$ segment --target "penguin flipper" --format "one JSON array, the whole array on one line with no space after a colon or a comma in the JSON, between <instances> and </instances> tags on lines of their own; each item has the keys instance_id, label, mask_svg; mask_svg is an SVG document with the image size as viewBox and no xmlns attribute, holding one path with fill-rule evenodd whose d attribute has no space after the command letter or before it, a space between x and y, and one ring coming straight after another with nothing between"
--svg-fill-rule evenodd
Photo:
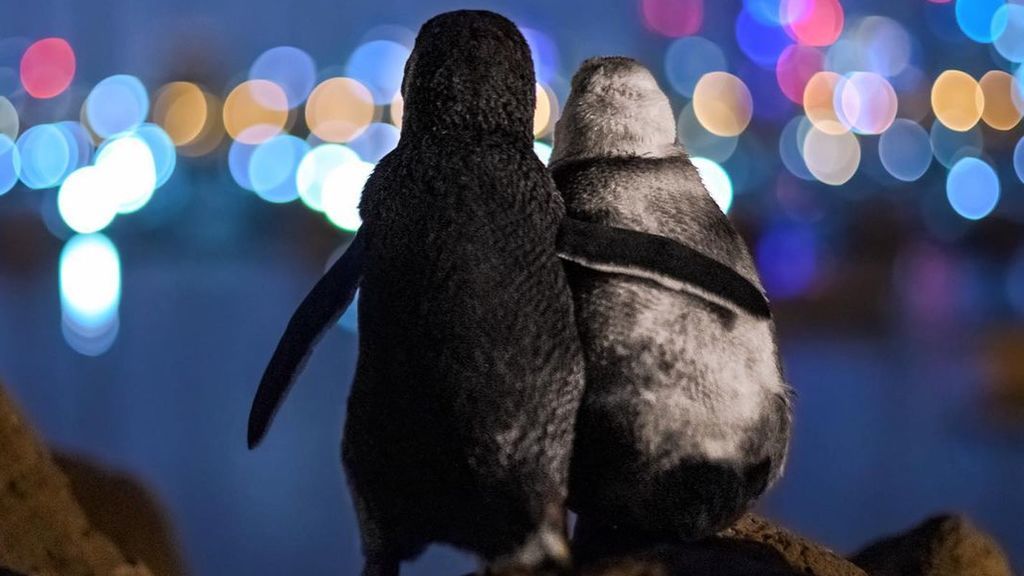
<instances>
[{"instance_id":1,"label":"penguin flipper","mask_svg":"<svg viewBox=\"0 0 1024 576\"><path fill-rule=\"evenodd\" d=\"M594 270L643 278L654 281L669 289L677 291L689 286L695 286L736 306L760 318L772 318L767 298L761 289L727 266L684 244L663 236L588 222L566 217L560 227L557 248L559 257Z\"/></svg>"},{"instance_id":2,"label":"penguin flipper","mask_svg":"<svg viewBox=\"0 0 1024 576\"><path fill-rule=\"evenodd\" d=\"M318 282L304 299L292 316L263 375L249 414L248 427L248 447L252 449L261 442L269 427L270 423L315 346L329 327L334 324L350 305L354 298L361 278L365 248L364 234L359 231L344 253Z\"/></svg>"}]
</instances>

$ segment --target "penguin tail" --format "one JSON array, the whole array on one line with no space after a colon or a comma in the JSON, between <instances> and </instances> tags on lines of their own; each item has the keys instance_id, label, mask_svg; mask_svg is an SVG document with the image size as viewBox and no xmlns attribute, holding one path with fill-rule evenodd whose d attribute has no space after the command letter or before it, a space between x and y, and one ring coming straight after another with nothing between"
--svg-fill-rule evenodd
<instances>
[{"instance_id":1,"label":"penguin tail","mask_svg":"<svg viewBox=\"0 0 1024 576\"><path fill-rule=\"evenodd\" d=\"M365 254L365 234L359 231L354 238L345 253L336 261L305 298L291 318L264 373L252 404L248 421L247 445L251 450L262 441L274 416L316 345L329 327L333 325L350 305L355 296L361 278Z\"/></svg>"},{"instance_id":2,"label":"penguin tail","mask_svg":"<svg viewBox=\"0 0 1024 576\"><path fill-rule=\"evenodd\" d=\"M492 562L485 573L488 576L567 576L572 573L572 557L566 533L564 508L554 505L550 505L545 508L544 517L537 527L518 548L511 553L501 557Z\"/></svg>"}]
</instances>

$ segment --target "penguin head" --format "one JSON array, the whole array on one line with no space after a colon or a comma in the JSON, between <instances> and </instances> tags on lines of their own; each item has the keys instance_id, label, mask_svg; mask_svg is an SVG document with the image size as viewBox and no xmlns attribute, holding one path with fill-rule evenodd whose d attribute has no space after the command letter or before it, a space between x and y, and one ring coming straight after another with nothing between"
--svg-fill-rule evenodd
<instances>
[{"instance_id":1,"label":"penguin head","mask_svg":"<svg viewBox=\"0 0 1024 576\"><path fill-rule=\"evenodd\" d=\"M514 23L502 16L488 11L461 10L441 14L430 19L420 29L411 55L406 64L402 93L404 100L403 133L481 134L485 133L532 142L532 126L536 94L533 63L527 43Z\"/></svg>"},{"instance_id":2,"label":"penguin head","mask_svg":"<svg viewBox=\"0 0 1024 576\"><path fill-rule=\"evenodd\" d=\"M560 160L612 156L663 157L682 154L682 149L676 145L676 125L669 101L648 69L633 59L622 57L603 57L586 60L572 78L571 92L555 130L552 164Z\"/></svg>"}]
</instances>

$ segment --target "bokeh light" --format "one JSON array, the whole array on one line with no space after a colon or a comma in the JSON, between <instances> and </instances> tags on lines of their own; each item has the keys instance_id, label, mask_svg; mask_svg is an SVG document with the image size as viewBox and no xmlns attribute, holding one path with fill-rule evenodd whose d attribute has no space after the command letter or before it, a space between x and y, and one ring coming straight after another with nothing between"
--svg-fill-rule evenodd
<instances>
[{"instance_id":1,"label":"bokeh light","mask_svg":"<svg viewBox=\"0 0 1024 576\"><path fill-rule=\"evenodd\" d=\"M64 121L53 124L61 133L67 143L69 155L68 164L60 180L62 180L73 171L88 164L92 158L94 148L91 135L81 123L73 121Z\"/></svg>"},{"instance_id":2,"label":"bokeh light","mask_svg":"<svg viewBox=\"0 0 1024 576\"><path fill-rule=\"evenodd\" d=\"M322 187L322 203L324 212L330 221L340 228L349 231L356 231L362 224L358 208L362 190L374 167L369 162L357 161L345 163L333 170L325 177Z\"/></svg>"},{"instance_id":3,"label":"bokeh light","mask_svg":"<svg viewBox=\"0 0 1024 576\"><path fill-rule=\"evenodd\" d=\"M881 134L895 121L898 105L896 92L886 79L879 74L868 72L855 72L841 79L836 89L834 106L842 123L860 134Z\"/></svg>"},{"instance_id":4,"label":"bokeh light","mask_svg":"<svg viewBox=\"0 0 1024 576\"><path fill-rule=\"evenodd\" d=\"M763 68L769 69L774 68L781 54L792 42L783 29L778 26L760 21L745 10L742 10L737 17L735 28L736 40L742 52L753 62Z\"/></svg>"},{"instance_id":5,"label":"bokeh light","mask_svg":"<svg viewBox=\"0 0 1024 576\"><path fill-rule=\"evenodd\" d=\"M169 180L176 166L177 157L174 144L169 135L159 126L149 123L145 123L132 133L146 143L150 151L154 162L155 178L155 188L159 188Z\"/></svg>"},{"instance_id":6,"label":"bokeh light","mask_svg":"<svg viewBox=\"0 0 1024 576\"><path fill-rule=\"evenodd\" d=\"M553 129L557 116L557 102L553 94L538 82L535 89L536 97L535 110L533 122L533 132L535 137L540 137L545 135Z\"/></svg>"},{"instance_id":7,"label":"bokeh light","mask_svg":"<svg viewBox=\"0 0 1024 576\"><path fill-rule=\"evenodd\" d=\"M802 44L813 46L827 46L835 42L839 37L844 27L845 15L839 0L782 0L782 12L785 23L784 29L793 39Z\"/></svg>"},{"instance_id":8,"label":"bokeh light","mask_svg":"<svg viewBox=\"0 0 1024 576\"><path fill-rule=\"evenodd\" d=\"M978 158L968 157L960 160L951 168L947 177L946 187L947 197L952 207L960 216L972 220L978 220L990 214L997 204L1000 196L1000 186L997 174L991 166Z\"/></svg>"},{"instance_id":9,"label":"bokeh light","mask_svg":"<svg viewBox=\"0 0 1024 576\"><path fill-rule=\"evenodd\" d=\"M146 141L133 133L120 136L105 143L96 153L95 166L100 169L108 193L112 195L117 204L117 211L122 214L135 212L147 204L152 197L157 184L157 173L154 155Z\"/></svg>"},{"instance_id":10,"label":"bokeh light","mask_svg":"<svg viewBox=\"0 0 1024 576\"><path fill-rule=\"evenodd\" d=\"M644 22L649 29L664 36L677 37L695 34L701 29L704 16L704 0L641 0L641 11Z\"/></svg>"},{"instance_id":11,"label":"bokeh light","mask_svg":"<svg viewBox=\"0 0 1024 576\"><path fill-rule=\"evenodd\" d=\"M250 191L254 191L250 178L250 167L253 153L257 145L249 144L236 140L230 144L228 155L228 165L230 174L236 183L242 188Z\"/></svg>"},{"instance_id":12,"label":"bokeh light","mask_svg":"<svg viewBox=\"0 0 1024 576\"><path fill-rule=\"evenodd\" d=\"M45 99L52 98L62 93L70 86L76 72L76 58L73 50L66 40L59 38L47 38L38 41L29 46L23 55L20 64L20 78L25 91L34 98Z\"/></svg>"},{"instance_id":13,"label":"bokeh light","mask_svg":"<svg viewBox=\"0 0 1024 576\"><path fill-rule=\"evenodd\" d=\"M54 124L39 124L25 131L16 141L21 161L21 181L30 188L37 189L49 188L59 185L62 178L66 176L71 162L71 150L63 133Z\"/></svg>"},{"instance_id":14,"label":"bokeh light","mask_svg":"<svg viewBox=\"0 0 1024 576\"><path fill-rule=\"evenodd\" d=\"M994 46L1001 56L1013 62L1024 62L1024 4L1006 3L998 8L993 17L991 24L991 31Z\"/></svg>"},{"instance_id":15,"label":"bokeh light","mask_svg":"<svg viewBox=\"0 0 1024 576\"><path fill-rule=\"evenodd\" d=\"M738 136L723 137L712 133L702 126L694 114L692 102L685 106L679 115L677 126L678 139L690 155L704 157L719 163L726 161L735 152L739 140Z\"/></svg>"},{"instance_id":16,"label":"bokeh light","mask_svg":"<svg viewBox=\"0 0 1024 576\"><path fill-rule=\"evenodd\" d=\"M860 164L861 154L860 145L856 136L848 132L841 134L832 134L824 132L814 127L808 133L804 140L802 149L804 159L808 169L815 178L824 183L834 186L845 184L855 173Z\"/></svg>"},{"instance_id":17,"label":"bokeh light","mask_svg":"<svg viewBox=\"0 0 1024 576\"><path fill-rule=\"evenodd\" d=\"M910 34L902 24L890 18L882 16L868 16L861 21L854 32L855 43L864 68L888 78L896 77L906 70L911 63L912 53L912 43Z\"/></svg>"},{"instance_id":18,"label":"bokeh light","mask_svg":"<svg viewBox=\"0 0 1024 576\"><path fill-rule=\"evenodd\" d=\"M283 130L288 119L288 99L283 89L275 83L265 80L249 80L242 83L230 92L224 103L223 110L223 120L225 129L232 138L247 144L259 144L277 135Z\"/></svg>"},{"instance_id":19,"label":"bokeh light","mask_svg":"<svg viewBox=\"0 0 1024 576\"><path fill-rule=\"evenodd\" d=\"M731 179L724 168L712 160L701 157L691 157L691 162L696 168L707 191L723 213L728 213L733 201L734 192Z\"/></svg>"},{"instance_id":20,"label":"bokeh light","mask_svg":"<svg viewBox=\"0 0 1024 576\"><path fill-rule=\"evenodd\" d=\"M388 104L400 90L406 61L410 54L409 48L402 44L389 40L374 40L361 45L350 56L345 67L345 75L358 81L370 91L373 103L380 105Z\"/></svg>"},{"instance_id":21,"label":"bokeh light","mask_svg":"<svg viewBox=\"0 0 1024 576\"><path fill-rule=\"evenodd\" d=\"M1013 163L1015 171L1019 180L1024 184L1024 137L1022 137L1015 147L1013 155Z\"/></svg>"},{"instance_id":22,"label":"bokeh light","mask_svg":"<svg viewBox=\"0 0 1024 576\"><path fill-rule=\"evenodd\" d=\"M109 189L110 179L101 167L94 166L85 166L71 173L64 181L57 195L57 207L62 220L75 232L86 234L100 231L109 225L117 215L119 206L115 192Z\"/></svg>"},{"instance_id":23,"label":"bokeh light","mask_svg":"<svg viewBox=\"0 0 1024 576\"><path fill-rule=\"evenodd\" d=\"M92 131L104 138L136 128L146 119L149 111L149 98L143 83L134 76L121 74L109 77L99 82L90 93L85 102L85 116Z\"/></svg>"},{"instance_id":24,"label":"bokeh light","mask_svg":"<svg viewBox=\"0 0 1024 576\"><path fill-rule=\"evenodd\" d=\"M322 211L322 188L325 177L336 168L346 163L360 161L359 155L345 145L328 143L319 145L310 150L301 160L296 173L296 184L299 197L308 208L318 211Z\"/></svg>"},{"instance_id":25,"label":"bokeh light","mask_svg":"<svg viewBox=\"0 0 1024 576\"><path fill-rule=\"evenodd\" d=\"M538 158L546 165L549 164L553 149L550 144L540 141L534 141L533 149Z\"/></svg>"},{"instance_id":26,"label":"bokeh light","mask_svg":"<svg viewBox=\"0 0 1024 576\"><path fill-rule=\"evenodd\" d=\"M684 96L691 97L698 80L707 73L718 71L726 71L728 67L725 55L721 48L713 42L700 36L690 36L674 40L669 46L666 52L664 64L666 77L673 90Z\"/></svg>"},{"instance_id":27,"label":"bokeh light","mask_svg":"<svg viewBox=\"0 0 1024 576\"><path fill-rule=\"evenodd\" d=\"M291 135L278 135L258 145L252 153L248 168L250 186L257 195L268 202L277 203L287 203L299 197L296 180L297 169L301 161L310 148L308 143L301 139Z\"/></svg>"},{"instance_id":28,"label":"bokeh light","mask_svg":"<svg viewBox=\"0 0 1024 576\"><path fill-rule=\"evenodd\" d=\"M294 108L304 102L315 84L317 74L315 62L309 54L298 48L290 46L279 46L265 51L254 61L249 71L249 80L264 80L272 82L284 91L288 108ZM267 107L274 108L277 104L273 99L261 103ZM262 97L264 92L258 91L253 94L258 98Z\"/></svg>"},{"instance_id":29,"label":"bokeh light","mask_svg":"<svg viewBox=\"0 0 1024 576\"><path fill-rule=\"evenodd\" d=\"M197 136L183 144L179 145L178 153L184 156L193 157L203 156L217 149L225 139L226 133L223 123L223 102L216 96L205 91L201 93L205 100L205 119Z\"/></svg>"},{"instance_id":30,"label":"bokeh light","mask_svg":"<svg viewBox=\"0 0 1024 576\"><path fill-rule=\"evenodd\" d=\"M5 135L12 140L17 138L19 131L20 123L17 111L12 103L6 97L0 96L0 135Z\"/></svg>"},{"instance_id":31,"label":"bokeh light","mask_svg":"<svg viewBox=\"0 0 1024 576\"><path fill-rule=\"evenodd\" d=\"M703 76L698 82L694 92L693 101L694 113L702 125L713 134L726 137L735 136L743 132L749 124L753 113L753 104L750 91L740 78L725 72L713 72Z\"/></svg>"},{"instance_id":32,"label":"bokeh light","mask_svg":"<svg viewBox=\"0 0 1024 576\"><path fill-rule=\"evenodd\" d=\"M361 134L349 143L350 148L357 153L361 159L374 164L380 161L383 157L394 149L398 143L400 135L399 129L391 124L376 122L370 124Z\"/></svg>"},{"instance_id":33,"label":"bokeh light","mask_svg":"<svg viewBox=\"0 0 1024 576\"><path fill-rule=\"evenodd\" d=\"M786 48L779 57L776 69L776 76L778 84L784 95L794 103L802 104L805 90L808 82L814 75L823 70L824 62L824 56L818 48L799 45L791 45Z\"/></svg>"},{"instance_id":34,"label":"bokeh light","mask_svg":"<svg viewBox=\"0 0 1024 576\"><path fill-rule=\"evenodd\" d=\"M20 177L21 169L21 161L19 151L14 141L5 134L0 134L0 196L12 189Z\"/></svg>"},{"instance_id":35,"label":"bokeh light","mask_svg":"<svg viewBox=\"0 0 1024 576\"><path fill-rule=\"evenodd\" d=\"M1005 4L1007 0L957 0L955 4L955 13L957 23L965 35L976 42L983 43L990 43L993 39L992 22L998 10Z\"/></svg>"},{"instance_id":36,"label":"bokeh light","mask_svg":"<svg viewBox=\"0 0 1024 576\"><path fill-rule=\"evenodd\" d=\"M932 152L929 134L919 125L912 121L902 118L895 121L880 137L878 145L878 150L881 163L891 175L901 181L910 182L918 180L927 170L931 164Z\"/></svg>"},{"instance_id":37,"label":"bokeh light","mask_svg":"<svg viewBox=\"0 0 1024 576\"><path fill-rule=\"evenodd\" d=\"M176 146L183 146L193 142L199 137L208 121L207 116L209 112L206 97L200 87L192 83L186 82L170 82L159 90L153 106L153 120L163 128Z\"/></svg>"},{"instance_id":38,"label":"bokeh light","mask_svg":"<svg viewBox=\"0 0 1024 576\"><path fill-rule=\"evenodd\" d=\"M937 118L948 127L957 131L966 131L973 127L980 119L985 106L984 94L978 83L970 75L958 70L945 70L935 81L932 88L931 101L933 110Z\"/></svg>"},{"instance_id":39,"label":"bokeh light","mask_svg":"<svg viewBox=\"0 0 1024 576\"><path fill-rule=\"evenodd\" d=\"M849 131L848 127L842 122L836 112L835 105L835 97L842 80L841 75L828 71L824 71L813 75L807 83L803 96L803 103L805 114L815 128L828 134L838 135Z\"/></svg>"},{"instance_id":40,"label":"bokeh light","mask_svg":"<svg viewBox=\"0 0 1024 576\"><path fill-rule=\"evenodd\" d=\"M808 169L803 157L803 144L807 134L813 126L805 116L796 116L789 121L780 134L779 145L779 154L784 166L795 176L804 180L813 181L815 178Z\"/></svg>"},{"instance_id":41,"label":"bokeh light","mask_svg":"<svg viewBox=\"0 0 1024 576\"><path fill-rule=\"evenodd\" d=\"M979 84L984 96L984 108L982 114L983 121L993 128L1004 131L1011 130L1021 121L1022 113L1015 104L1012 97L1014 78L1006 72L998 70L991 70L982 77Z\"/></svg>"},{"instance_id":42,"label":"bokeh light","mask_svg":"<svg viewBox=\"0 0 1024 576\"><path fill-rule=\"evenodd\" d=\"M940 163L947 167L951 167L959 160L967 156L979 156L984 148L983 134L977 125L964 133L950 129L940 122L936 121L932 124L930 135L934 156Z\"/></svg>"},{"instance_id":43,"label":"bokeh light","mask_svg":"<svg viewBox=\"0 0 1024 576\"><path fill-rule=\"evenodd\" d=\"M542 31L526 27L519 27L529 46L537 80L543 83L551 82L558 77L560 69L560 57L557 45L553 39Z\"/></svg>"},{"instance_id":44,"label":"bokeh light","mask_svg":"<svg viewBox=\"0 0 1024 576\"><path fill-rule=\"evenodd\" d=\"M305 110L307 125L316 136L325 141L338 143L350 141L359 135L373 121L375 108L373 96L368 88L355 79L338 77L326 80L317 86L310 95Z\"/></svg>"},{"instance_id":45,"label":"bokeh light","mask_svg":"<svg viewBox=\"0 0 1024 576\"><path fill-rule=\"evenodd\" d=\"M392 124L401 129L404 110L404 100L399 93L392 101L389 106L389 118Z\"/></svg>"},{"instance_id":46,"label":"bokeh light","mask_svg":"<svg viewBox=\"0 0 1024 576\"><path fill-rule=\"evenodd\" d=\"M89 234L72 237L65 245L61 252L59 270L59 287L64 335L69 344L79 352L90 355L97 355L107 351L116 336L122 285L120 259L117 249L109 239L101 234Z\"/></svg>"}]
</instances>

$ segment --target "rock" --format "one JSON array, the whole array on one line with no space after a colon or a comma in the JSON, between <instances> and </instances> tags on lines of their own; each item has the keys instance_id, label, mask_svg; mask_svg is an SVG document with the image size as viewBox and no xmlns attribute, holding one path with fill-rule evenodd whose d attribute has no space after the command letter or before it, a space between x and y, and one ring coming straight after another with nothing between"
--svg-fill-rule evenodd
<instances>
[{"instance_id":1,"label":"rock","mask_svg":"<svg viewBox=\"0 0 1024 576\"><path fill-rule=\"evenodd\" d=\"M44 446L36 437L18 411L4 389L0 386L0 470L0 565L9 572L30 574L34 576L150 576L149 570L142 564L129 561L108 538L93 528L72 494L68 481Z\"/></svg>"},{"instance_id":2,"label":"rock","mask_svg":"<svg viewBox=\"0 0 1024 576\"><path fill-rule=\"evenodd\" d=\"M584 576L844 576L867 576L863 570L824 547L796 535L754 515L747 515L730 528L715 537L697 542L657 546L591 562L581 567L579 573Z\"/></svg>"},{"instance_id":3,"label":"rock","mask_svg":"<svg viewBox=\"0 0 1024 576\"><path fill-rule=\"evenodd\" d=\"M905 533L880 540L868 546L853 556L852 560L873 576L1013 576L1006 555L992 538L979 530L962 516L940 515L929 519Z\"/></svg>"},{"instance_id":4,"label":"rock","mask_svg":"<svg viewBox=\"0 0 1024 576\"><path fill-rule=\"evenodd\" d=\"M67 477L73 494L94 527L110 538L125 555L141 560L155 576L175 576L186 573L167 515L155 496L142 484L132 477L100 465L78 456L59 452L54 454L55 461ZM124 510L130 510L131 514L125 514Z\"/></svg>"}]
</instances>

